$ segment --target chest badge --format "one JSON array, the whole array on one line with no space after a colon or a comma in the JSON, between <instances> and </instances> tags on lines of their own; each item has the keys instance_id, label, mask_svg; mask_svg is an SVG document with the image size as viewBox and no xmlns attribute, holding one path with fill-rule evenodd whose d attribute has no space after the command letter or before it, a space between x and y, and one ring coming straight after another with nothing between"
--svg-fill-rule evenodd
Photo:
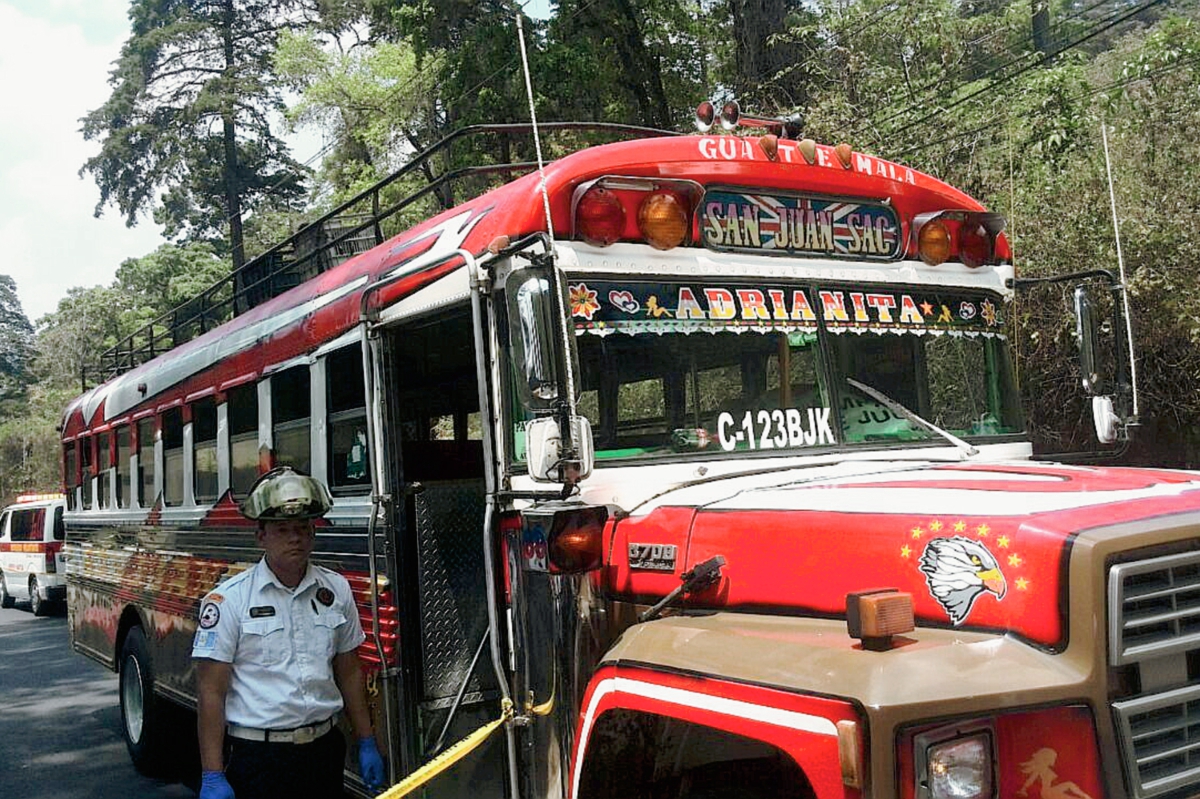
<instances>
[{"instance_id":1,"label":"chest badge","mask_svg":"<svg viewBox=\"0 0 1200 799\"><path fill-rule=\"evenodd\" d=\"M316 593L316 600L323 606L328 607L332 605L335 597L332 591L325 587L320 587Z\"/></svg>"}]
</instances>

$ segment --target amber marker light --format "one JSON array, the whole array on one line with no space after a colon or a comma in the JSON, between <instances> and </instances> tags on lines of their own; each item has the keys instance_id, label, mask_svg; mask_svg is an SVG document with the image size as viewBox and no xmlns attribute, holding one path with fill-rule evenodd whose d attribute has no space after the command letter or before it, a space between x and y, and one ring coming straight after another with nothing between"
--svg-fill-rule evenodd
<instances>
[{"instance_id":1,"label":"amber marker light","mask_svg":"<svg viewBox=\"0 0 1200 799\"><path fill-rule=\"evenodd\" d=\"M575 212L576 229L585 241L593 246L606 247L619 240L624 232L626 215L624 206L615 194L602 186L595 186L587 191L580 200Z\"/></svg>"},{"instance_id":2,"label":"amber marker light","mask_svg":"<svg viewBox=\"0 0 1200 799\"><path fill-rule=\"evenodd\" d=\"M758 138L759 146L770 161L776 161L778 158L778 137L772 134L768 134Z\"/></svg>"},{"instance_id":3,"label":"amber marker light","mask_svg":"<svg viewBox=\"0 0 1200 799\"><path fill-rule=\"evenodd\" d=\"M842 165L844 169L849 169L852 164L853 151L850 145L846 143L839 143L834 149L835 154Z\"/></svg>"},{"instance_id":4,"label":"amber marker light","mask_svg":"<svg viewBox=\"0 0 1200 799\"><path fill-rule=\"evenodd\" d=\"M797 148L807 163L811 165L815 163L816 159L816 143L812 138L807 138L797 142Z\"/></svg>"},{"instance_id":5,"label":"amber marker light","mask_svg":"<svg viewBox=\"0 0 1200 799\"><path fill-rule=\"evenodd\" d=\"M598 568L601 564L603 552L603 531L608 518L608 507L601 505L559 505L549 509L552 514L543 528L547 533L548 558L551 571L558 573L581 573Z\"/></svg>"},{"instance_id":6,"label":"amber marker light","mask_svg":"<svg viewBox=\"0 0 1200 799\"><path fill-rule=\"evenodd\" d=\"M844 785L853 788L861 788L863 783L862 776L862 758L858 727L857 722L850 720L839 720L836 724L840 767Z\"/></svg>"},{"instance_id":7,"label":"amber marker light","mask_svg":"<svg viewBox=\"0 0 1200 799\"><path fill-rule=\"evenodd\" d=\"M860 639L865 650L884 651L892 647L892 636L911 631L916 627L911 594L892 589L876 589L847 594L847 627L850 637Z\"/></svg>"},{"instance_id":8,"label":"amber marker light","mask_svg":"<svg viewBox=\"0 0 1200 799\"><path fill-rule=\"evenodd\" d=\"M951 238L949 230L945 224L940 221L934 220L923 225L920 229L918 235L918 251L922 261L931 266L936 266L948 260L951 253Z\"/></svg>"},{"instance_id":9,"label":"amber marker light","mask_svg":"<svg viewBox=\"0 0 1200 799\"><path fill-rule=\"evenodd\" d=\"M659 250L669 250L683 243L690 231L690 215L680 200L675 194L667 192L657 192L647 196L639 205L637 217L638 228L647 243Z\"/></svg>"}]
</instances>

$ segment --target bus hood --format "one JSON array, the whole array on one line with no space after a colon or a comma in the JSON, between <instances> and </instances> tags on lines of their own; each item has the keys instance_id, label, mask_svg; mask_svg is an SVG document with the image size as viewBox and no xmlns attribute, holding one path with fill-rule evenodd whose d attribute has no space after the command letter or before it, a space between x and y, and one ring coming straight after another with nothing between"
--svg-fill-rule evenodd
<instances>
[{"instance_id":1,"label":"bus hood","mask_svg":"<svg viewBox=\"0 0 1200 799\"><path fill-rule=\"evenodd\" d=\"M1079 467L1038 463L914 464L876 462L821 476L800 470L716 480L674 491L613 525L604 582L616 596L650 603L679 585L682 572L718 554L726 559L719 583L688 600L688 606L835 616L844 616L846 593L890 586L912 594L918 624L1007 631L1052 649L1065 646L1066 566L1074 537L1082 531L1115 523L1200 510L1200 474L1167 470Z\"/></svg>"}]
</instances>

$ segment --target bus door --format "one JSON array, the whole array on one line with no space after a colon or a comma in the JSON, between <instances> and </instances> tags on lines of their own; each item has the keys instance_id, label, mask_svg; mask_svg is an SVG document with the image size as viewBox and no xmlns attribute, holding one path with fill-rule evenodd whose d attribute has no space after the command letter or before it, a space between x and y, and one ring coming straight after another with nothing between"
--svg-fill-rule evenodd
<instances>
[{"instance_id":1,"label":"bus door","mask_svg":"<svg viewBox=\"0 0 1200 799\"><path fill-rule=\"evenodd\" d=\"M483 548L485 516L485 467L471 306L464 304L442 312L390 324L380 330L381 371L377 388L383 407L384 449L389 459L389 491L395 499L394 546L401 585L402 707L408 745L406 772L422 764L459 739L500 715L500 696L486 636L488 627ZM428 787L438 797L505 796L504 737L495 734L484 746L440 776Z\"/></svg>"}]
</instances>

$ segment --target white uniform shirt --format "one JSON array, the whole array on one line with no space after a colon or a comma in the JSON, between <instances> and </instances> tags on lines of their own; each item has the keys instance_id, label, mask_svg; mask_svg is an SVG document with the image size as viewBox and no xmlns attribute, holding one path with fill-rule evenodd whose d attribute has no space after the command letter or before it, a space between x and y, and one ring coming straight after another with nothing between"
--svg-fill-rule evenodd
<instances>
[{"instance_id":1,"label":"white uniform shirt","mask_svg":"<svg viewBox=\"0 0 1200 799\"><path fill-rule=\"evenodd\" d=\"M233 664L226 704L226 722L259 729L290 729L323 721L342 709L343 701L333 676L332 659L337 654L355 650L365 639L348 581L338 573L310 564L306 575L294 590L280 583L264 559L254 567L223 582L201 601L200 619L191 656Z\"/></svg>"}]
</instances>

